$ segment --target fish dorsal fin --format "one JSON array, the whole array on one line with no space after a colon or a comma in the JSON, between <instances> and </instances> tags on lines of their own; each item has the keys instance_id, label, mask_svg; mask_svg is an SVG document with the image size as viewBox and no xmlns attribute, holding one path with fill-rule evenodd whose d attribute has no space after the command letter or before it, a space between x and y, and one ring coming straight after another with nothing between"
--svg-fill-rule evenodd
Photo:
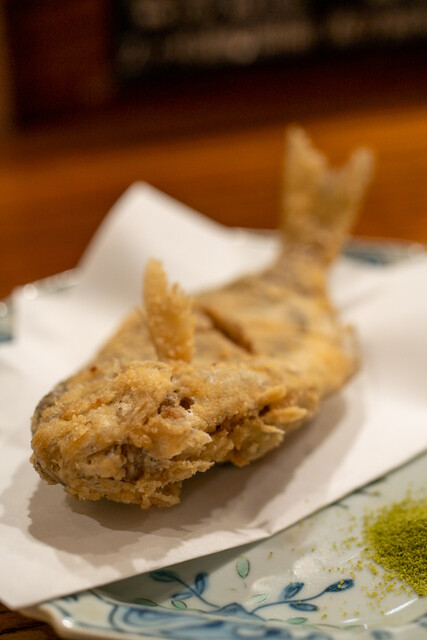
<instances>
[{"instance_id":1,"label":"fish dorsal fin","mask_svg":"<svg viewBox=\"0 0 427 640\"><path fill-rule=\"evenodd\" d=\"M370 150L362 148L355 151L344 166L338 169L330 168L325 156L313 147L305 132L298 128L290 128L287 133L286 166L282 208L282 229L287 246L307 248L324 262L330 262L339 251L355 221L362 200L373 173L373 155Z\"/></svg>"},{"instance_id":2,"label":"fish dorsal fin","mask_svg":"<svg viewBox=\"0 0 427 640\"><path fill-rule=\"evenodd\" d=\"M144 280L144 299L147 316L147 323L152 341L153 341L159 360L179 360L191 363L194 351L194 340L195 318L193 312L193 301L176 283L169 287L165 272L160 262L156 260L150 260L146 268Z\"/></svg>"}]
</instances>

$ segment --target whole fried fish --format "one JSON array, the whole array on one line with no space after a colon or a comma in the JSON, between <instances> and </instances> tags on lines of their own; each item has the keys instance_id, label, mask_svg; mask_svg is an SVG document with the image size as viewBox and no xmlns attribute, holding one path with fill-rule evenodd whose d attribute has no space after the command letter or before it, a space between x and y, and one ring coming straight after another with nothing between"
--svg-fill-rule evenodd
<instances>
[{"instance_id":1,"label":"whole fried fish","mask_svg":"<svg viewBox=\"0 0 427 640\"><path fill-rule=\"evenodd\" d=\"M138 503L143 509L179 503L182 481L219 463L229 462L242 467L282 443L286 435L313 416L324 396L339 389L357 368L358 356L352 329L341 324L326 294L327 270L347 236L372 173L371 153L361 149L352 155L347 165L338 171L329 168L325 158L312 147L304 132L294 128L288 134L282 229L282 251L272 266L262 273L245 277L223 288L190 298L175 285L170 288L160 263L151 260L145 273L145 309L136 309L90 363L74 376L57 385L39 404L32 419L32 463L47 483L61 483L70 495L85 500L107 499L127 503Z\"/></svg>"}]
</instances>

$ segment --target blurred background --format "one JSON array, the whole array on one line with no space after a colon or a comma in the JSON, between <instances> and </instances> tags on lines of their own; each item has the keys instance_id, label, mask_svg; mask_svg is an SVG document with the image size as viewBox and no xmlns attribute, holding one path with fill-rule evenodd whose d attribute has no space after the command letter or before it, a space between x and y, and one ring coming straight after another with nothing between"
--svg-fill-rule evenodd
<instances>
[{"instance_id":1,"label":"blurred background","mask_svg":"<svg viewBox=\"0 0 427 640\"><path fill-rule=\"evenodd\" d=\"M362 143L374 146L379 160L378 177L356 232L361 235L394 237L427 243L425 200L427 133L427 2L421 0L66 0L0 0L0 297L8 295L14 286L73 267L108 209L133 180L145 180L224 224L274 228L279 209L284 129L291 122L300 122L334 161L342 161L350 148Z\"/></svg>"},{"instance_id":2,"label":"blurred background","mask_svg":"<svg viewBox=\"0 0 427 640\"><path fill-rule=\"evenodd\" d=\"M374 149L377 159L376 177L355 231L358 236L402 239L411 243L427 243L427 0L0 0L0 319L9 334L10 310L2 300L16 287L73 268L108 210L132 182L142 179L223 224L274 229L280 212L285 127L298 122L335 164L343 161L354 146L367 145ZM0 605L0 630L9 637L58 638L48 626L24 618Z\"/></svg>"}]
</instances>

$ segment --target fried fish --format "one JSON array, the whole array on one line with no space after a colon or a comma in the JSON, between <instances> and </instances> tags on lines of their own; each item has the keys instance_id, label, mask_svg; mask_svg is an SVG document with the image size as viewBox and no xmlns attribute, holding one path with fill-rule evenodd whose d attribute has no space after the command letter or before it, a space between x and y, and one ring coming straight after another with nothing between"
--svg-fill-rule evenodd
<instances>
[{"instance_id":1,"label":"fried fish","mask_svg":"<svg viewBox=\"0 0 427 640\"><path fill-rule=\"evenodd\" d=\"M75 375L57 385L38 405L32 420L32 461L40 476L50 484L61 483L71 496L84 500L106 499L139 505L143 508L171 506L179 502L182 482L197 473L206 471L216 463L248 464L282 443L288 433L307 421L316 412L322 399L342 386L358 367L358 351L352 328L342 325L327 295L327 271L348 235L373 171L370 151L358 149L341 170L330 169L324 156L314 149L304 132L294 128L288 133L280 256L261 274L249 275L221 288L190 298L177 285L169 286L161 264L153 259L147 266L144 284L144 307L134 310L91 362Z\"/></svg>"}]
</instances>

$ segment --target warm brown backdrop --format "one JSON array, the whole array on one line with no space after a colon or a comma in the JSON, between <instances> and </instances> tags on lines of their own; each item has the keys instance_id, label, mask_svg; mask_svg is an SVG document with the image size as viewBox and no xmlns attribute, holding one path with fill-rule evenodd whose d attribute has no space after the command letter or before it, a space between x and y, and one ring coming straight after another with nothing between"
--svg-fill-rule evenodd
<instances>
[{"instance_id":1,"label":"warm brown backdrop","mask_svg":"<svg viewBox=\"0 0 427 640\"><path fill-rule=\"evenodd\" d=\"M425 58L419 51L402 55L386 52L349 59L342 58L243 71L236 71L163 85L154 84L133 100L102 109L97 107L96 85L82 92L93 100L86 113L69 111L66 117L21 127L4 135L0 145L0 298L8 295L13 287L74 267L96 228L120 194L135 180L144 180L224 224L273 228L279 210L284 130L291 121L301 123L333 162L342 162L350 149L363 143L375 149L377 160L376 177L355 234L399 238L427 244L427 91ZM57 637L48 626L28 619L0 606L0 634L3 640L39 640ZM66 81L55 89L64 99L68 86ZM39 94L27 94L40 100L43 89L35 82ZM85 7L96 6L96 1L85 0Z\"/></svg>"},{"instance_id":2,"label":"warm brown backdrop","mask_svg":"<svg viewBox=\"0 0 427 640\"><path fill-rule=\"evenodd\" d=\"M94 230L115 200L133 180L144 179L199 210L226 224L266 227L274 225L278 208L285 119L280 122L192 135L135 141L130 138L118 144L108 144L105 139L80 150L50 134L36 136L27 140L11 140L0 153L0 214L1 218L0 295L6 295L13 286L69 268L75 264ZM374 147L377 155L377 174L356 232L363 235L400 238L427 243L427 104L379 110L364 110L326 117L301 119L313 138L336 161L341 161L349 149L362 142ZM0 633L3 640L41 640L58 638L48 625L28 619L0 605Z\"/></svg>"},{"instance_id":3,"label":"warm brown backdrop","mask_svg":"<svg viewBox=\"0 0 427 640\"><path fill-rule=\"evenodd\" d=\"M279 206L284 130L289 120L190 134L141 139L125 134L122 139L110 142L106 132L86 142L81 139L73 146L73 136L68 132L65 141L58 130L6 141L0 153L0 297L8 295L13 287L73 267L105 214L122 192L135 180L144 180L222 223L254 227L274 227ZM390 237L427 242L427 105L420 105L365 110L312 118L306 116L300 120L318 145L327 152L333 162L342 162L349 150L362 143L374 148L377 158L376 177L355 234ZM117 115L113 125L122 126Z\"/></svg>"}]
</instances>

